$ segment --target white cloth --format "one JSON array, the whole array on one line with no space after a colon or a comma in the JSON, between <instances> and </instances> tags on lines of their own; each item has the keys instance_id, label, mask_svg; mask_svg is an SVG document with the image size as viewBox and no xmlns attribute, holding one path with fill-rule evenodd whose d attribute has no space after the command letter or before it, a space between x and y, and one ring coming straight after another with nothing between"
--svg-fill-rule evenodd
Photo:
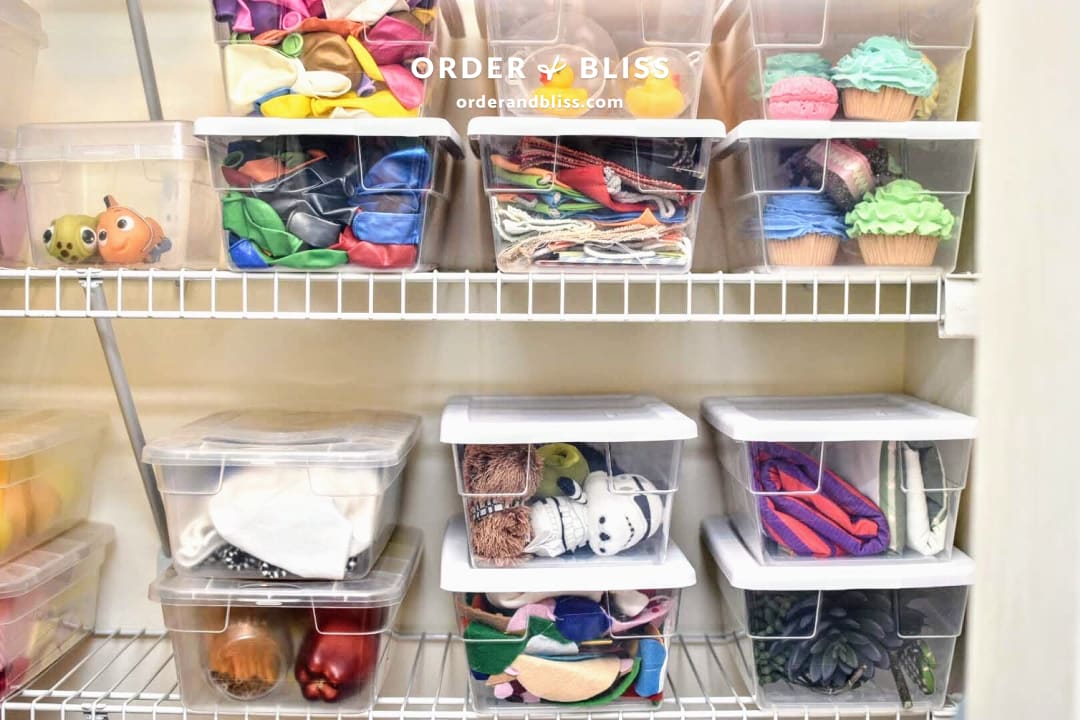
<instances>
[{"instance_id":1,"label":"white cloth","mask_svg":"<svg viewBox=\"0 0 1080 720\"><path fill-rule=\"evenodd\" d=\"M932 556L944 551L948 524L948 493L940 492L941 504L935 516L930 517L920 452L906 443L902 443L903 453L904 480L906 484L906 541L909 548L925 556ZM938 457L936 452L931 454L931 462Z\"/></svg>"},{"instance_id":2,"label":"white cloth","mask_svg":"<svg viewBox=\"0 0 1080 720\"><path fill-rule=\"evenodd\" d=\"M291 88L294 93L311 97L326 98L335 98L344 95L353 89L352 81L343 74L331 71L306 71L301 73Z\"/></svg>"},{"instance_id":3,"label":"white cloth","mask_svg":"<svg viewBox=\"0 0 1080 720\"><path fill-rule=\"evenodd\" d=\"M334 19L343 18L351 21L363 23L375 23L390 12L409 11L409 6L406 0L324 0L323 5L328 19Z\"/></svg>"},{"instance_id":4,"label":"white cloth","mask_svg":"<svg viewBox=\"0 0 1080 720\"><path fill-rule=\"evenodd\" d=\"M228 101L233 112L247 114L253 111L255 101L274 91L292 87L306 71L300 59L288 57L270 47L244 43L225 45L223 52L223 63Z\"/></svg>"},{"instance_id":5,"label":"white cloth","mask_svg":"<svg viewBox=\"0 0 1080 720\"><path fill-rule=\"evenodd\" d=\"M381 497L376 476L361 470L329 468L247 467L227 472L220 491L209 500L207 514L192 521L182 534L177 559L189 566L198 564L224 543L232 544L247 553L300 577L326 579L343 579L349 558L370 548L378 528Z\"/></svg>"}]
</instances>

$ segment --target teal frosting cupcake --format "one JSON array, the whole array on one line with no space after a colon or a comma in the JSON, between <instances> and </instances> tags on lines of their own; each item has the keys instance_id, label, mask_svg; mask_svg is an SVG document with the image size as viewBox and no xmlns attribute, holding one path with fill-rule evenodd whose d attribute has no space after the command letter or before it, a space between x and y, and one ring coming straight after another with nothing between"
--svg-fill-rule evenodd
<instances>
[{"instance_id":1,"label":"teal frosting cupcake","mask_svg":"<svg viewBox=\"0 0 1080 720\"><path fill-rule=\"evenodd\" d=\"M884 87L896 88L918 97L929 97L938 83L937 71L925 60L923 54L913 48L906 42L890 36L874 36L861 43L839 61L832 72L832 81L840 88L852 88L877 93Z\"/></svg>"},{"instance_id":2,"label":"teal frosting cupcake","mask_svg":"<svg viewBox=\"0 0 1080 720\"><path fill-rule=\"evenodd\" d=\"M810 52L795 52L775 55L768 57L765 62L763 78L764 93L767 97L775 83L786 78L804 76L815 77L827 80L831 79L832 71L829 63L821 54Z\"/></svg>"}]
</instances>

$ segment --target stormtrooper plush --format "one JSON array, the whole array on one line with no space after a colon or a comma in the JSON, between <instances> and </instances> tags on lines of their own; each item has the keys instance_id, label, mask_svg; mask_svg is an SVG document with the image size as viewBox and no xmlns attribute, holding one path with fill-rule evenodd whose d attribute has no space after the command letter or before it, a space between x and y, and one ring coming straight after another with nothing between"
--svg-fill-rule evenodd
<instances>
[{"instance_id":1,"label":"stormtrooper plush","mask_svg":"<svg viewBox=\"0 0 1080 720\"><path fill-rule=\"evenodd\" d=\"M568 478L561 478L559 484L565 495L541 499L529 505L533 537L523 551L539 556L554 557L574 551L586 545L597 555L610 556L623 552L655 534L663 522L663 502L653 483L641 475L623 474L612 477L602 470L587 475L583 486Z\"/></svg>"}]
</instances>

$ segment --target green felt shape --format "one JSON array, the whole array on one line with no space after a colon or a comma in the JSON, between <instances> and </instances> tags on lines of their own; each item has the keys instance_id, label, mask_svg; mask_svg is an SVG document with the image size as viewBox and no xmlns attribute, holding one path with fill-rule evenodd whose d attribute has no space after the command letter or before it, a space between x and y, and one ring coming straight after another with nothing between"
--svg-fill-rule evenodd
<instances>
[{"instance_id":1,"label":"green felt shape","mask_svg":"<svg viewBox=\"0 0 1080 720\"><path fill-rule=\"evenodd\" d=\"M555 186L550 182L545 182L541 176L530 173L517 173L494 165L495 173L497 177L518 186L548 192L558 192L564 197L587 202L591 200L588 196L574 189L561 186Z\"/></svg>"},{"instance_id":2,"label":"green felt shape","mask_svg":"<svg viewBox=\"0 0 1080 720\"><path fill-rule=\"evenodd\" d=\"M605 705L623 696L635 681L640 671L640 659L635 657L632 667L625 675L621 677L619 682L607 691L599 695L584 701L573 703L558 703L565 705L587 707Z\"/></svg>"},{"instance_id":3,"label":"green felt shape","mask_svg":"<svg viewBox=\"0 0 1080 720\"><path fill-rule=\"evenodd\" d=\"M529 618L528 628L525 634L511 634L503 633L485 624L474 621L467 626L463 634L468 662L472 670L488 675L494 675L504 672L518 656L538 646L542 647L561 648L565 651L576 650L576 645L564 637L556 628L553 622L544 618L534 616ZM533 640L538 638L543 638L538 643Z\"/></svg>"},{"instance_id":4,"label":"green felt shape","mask_svg":"<svg viewBox=\"0 0 1080 720\"><path fill-rule=\"evenodd\" d=\"M527 201L525 196L517 196L518 199L515 204L531 212L557 218L572 216L579 213L602 209L602 204L589 202L565 202L555 206L538 200L534 202Z\"/></svg>"},{"instance_id":5,"label":"green felt shape","mask_svg":"<svg viewBox=\"0 0 1080 720\"><path fill-rule=\"evenodd\" d=\"M277 259L268 259L268 264L278 265L295 269L323 269L336 267L347 263L349 259L346 251L317 248L294 253Z\"/></svg>"},{"instance_id":6,"label":"green felt shape","mask_svg":"<svg viewBox=\"0 0 1080 720\"><path fill-rule=\"evenodd\" d=\"M283 222L271 205L261 200L236 192L228 192L222 200L223 227L240 237L251 240L266 254L274 258L281 258L298 252L302 246L302 241L297 237L286 230Z\"/></svg>"}]
</instances>

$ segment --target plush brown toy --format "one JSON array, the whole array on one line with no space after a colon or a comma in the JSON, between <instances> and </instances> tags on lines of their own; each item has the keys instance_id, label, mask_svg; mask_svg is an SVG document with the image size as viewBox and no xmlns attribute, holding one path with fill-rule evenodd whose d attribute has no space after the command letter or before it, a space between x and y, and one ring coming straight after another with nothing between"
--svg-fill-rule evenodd
<instances>
[{"instance_id":1,"label":"plush brown toy","mask_svg":"<svg viewBox=\"0 0 1080 720\"><path fill-rule=\"evenodd\" d=\"M523 550L532 538L530 510L527 504L532 498L543 478L544 461L530 445L469 445L464 450L462 472L465 493L482 496L467 498L467 513L474 555L483 560L498 565L514 565L527 557Z\"/></svg>"}]
</instances>

